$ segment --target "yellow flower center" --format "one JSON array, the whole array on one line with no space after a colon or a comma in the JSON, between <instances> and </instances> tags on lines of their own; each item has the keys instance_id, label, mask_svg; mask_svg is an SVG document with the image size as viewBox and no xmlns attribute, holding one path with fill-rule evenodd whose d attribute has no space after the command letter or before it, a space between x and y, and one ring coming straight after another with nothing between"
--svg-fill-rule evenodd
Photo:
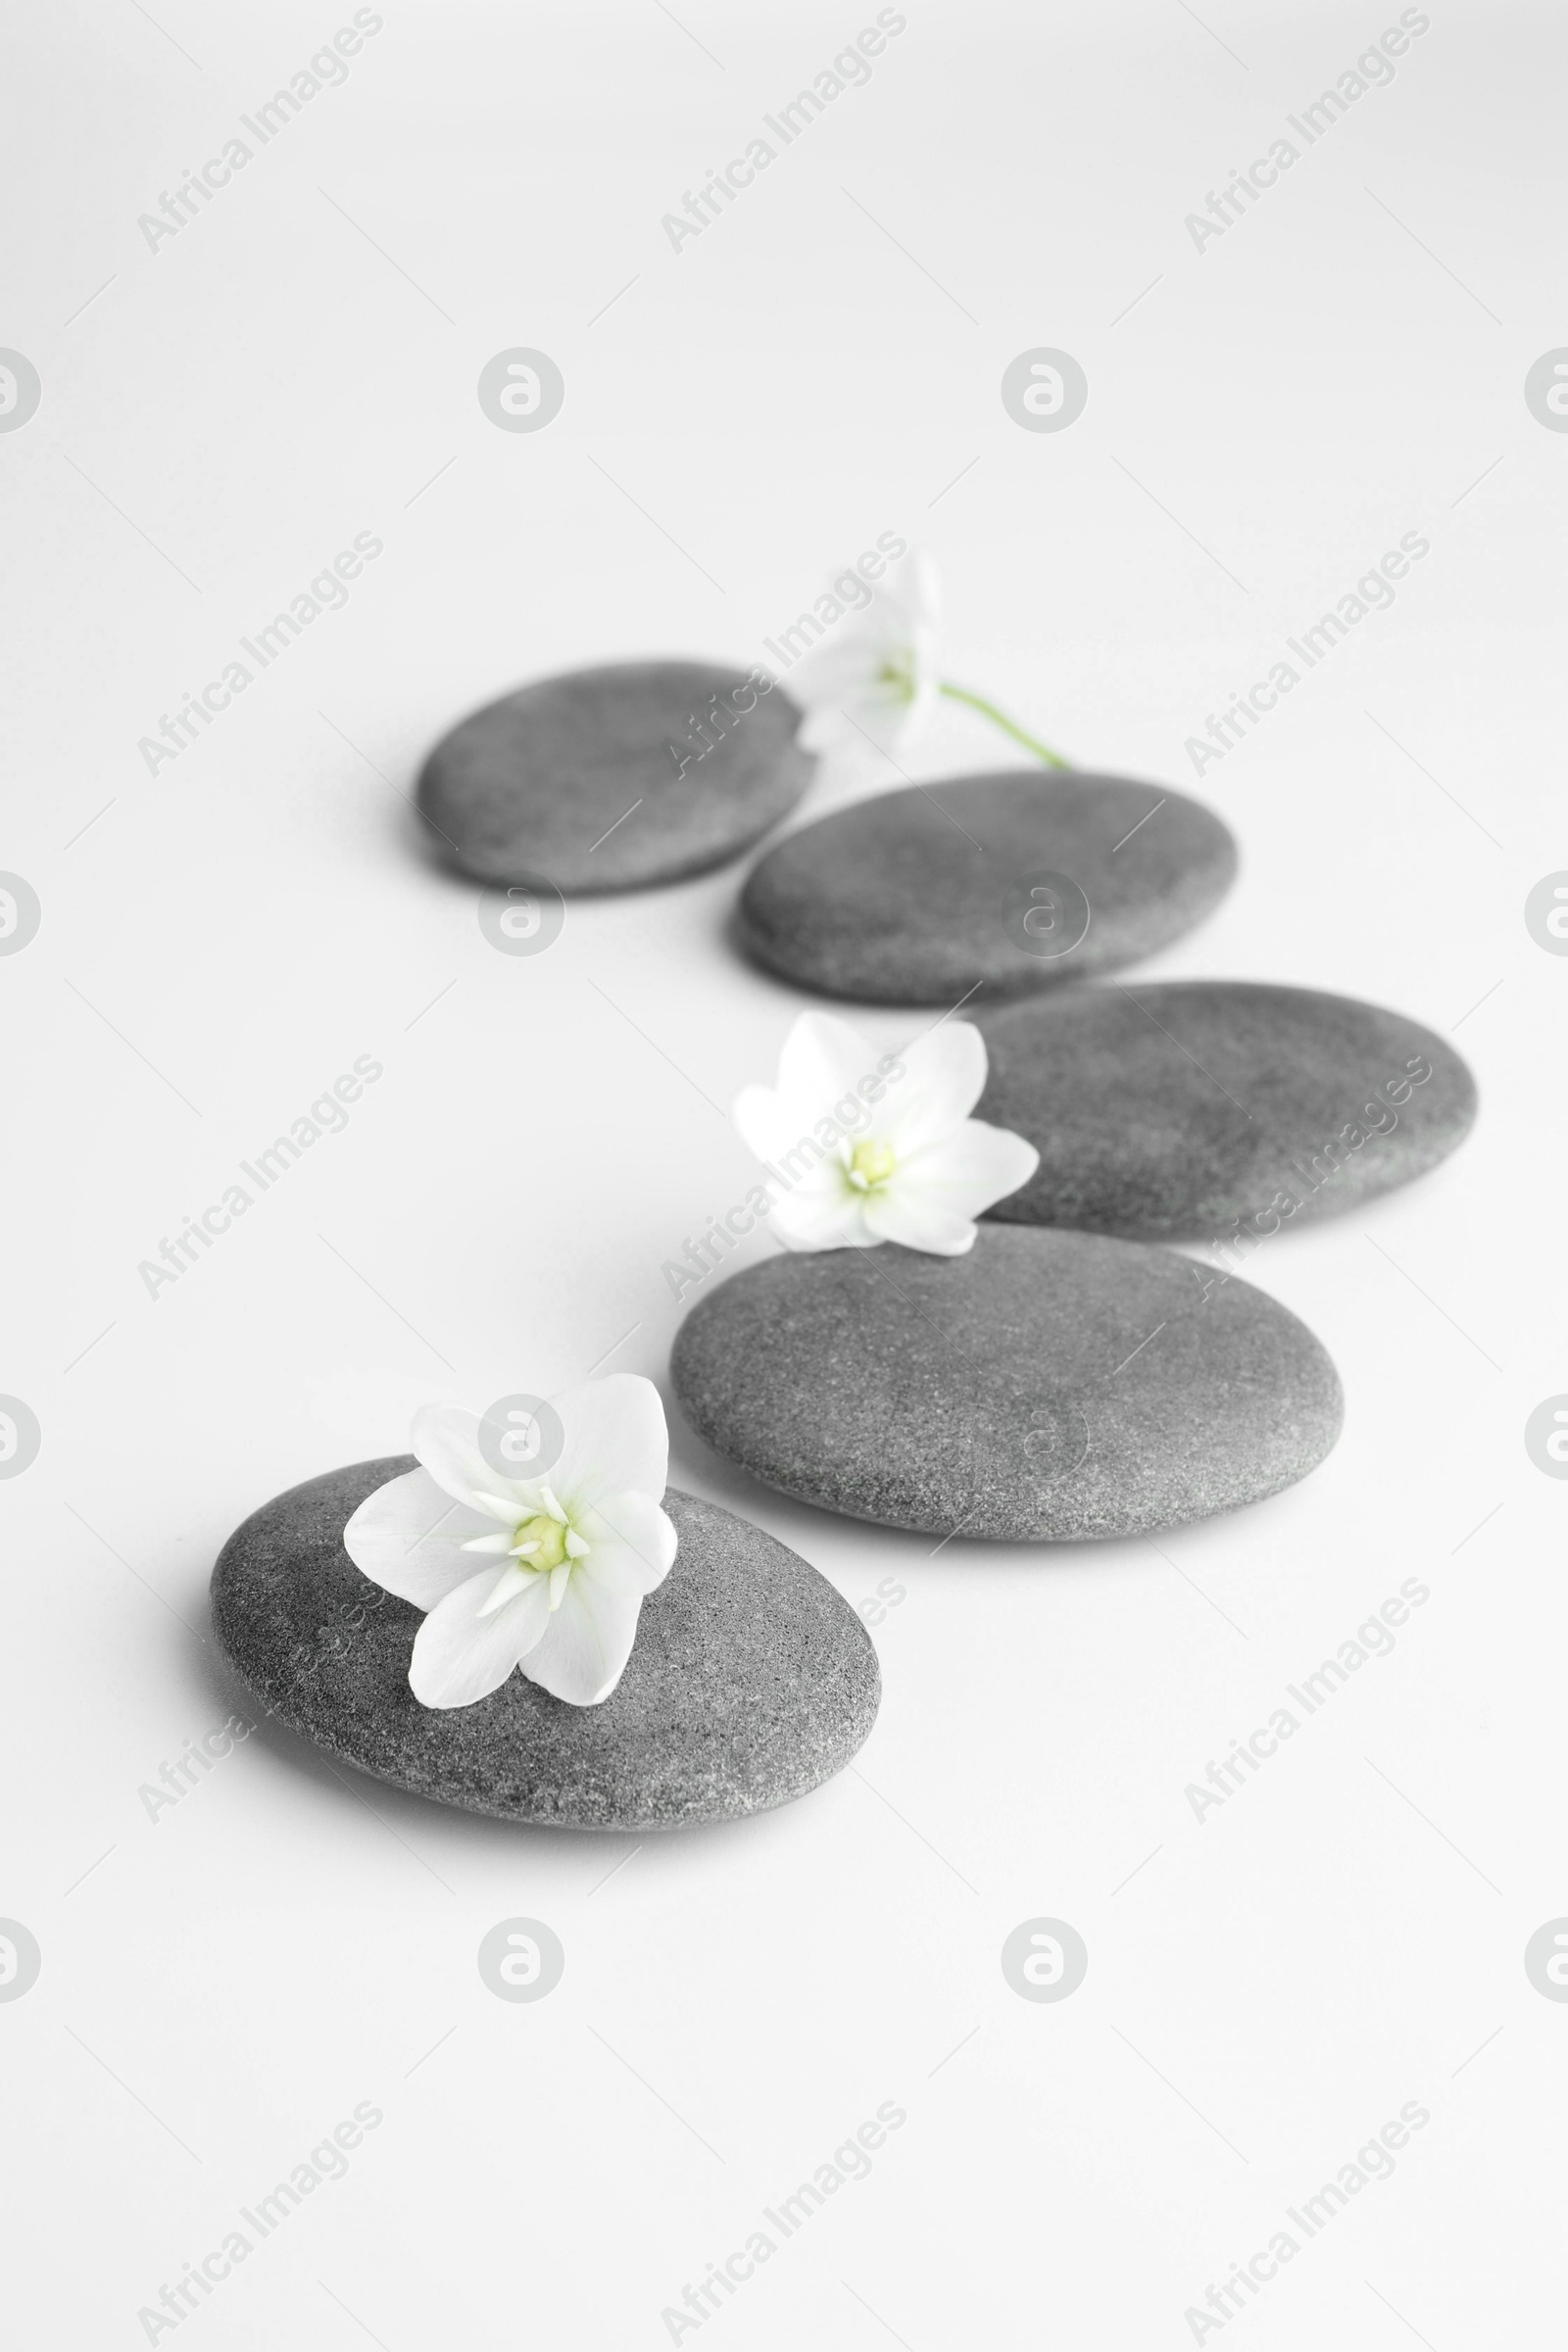
<instances>
[{"instance_id":1,"label":"yellow flower center","mask_svg":"<svg viewBox=\"0 0 1568 2352\"><path fill-rule=\"evenodd\" d=\"M563 1523L546 1514L537 1514L517 1526L514 1537L514 1554L520 1566L539 1572L548 1572L560 1566L566 1557L565 1541L567 1530Z\"/></svg>"},{"instance_id":2,"label":"yellow flower center","mask_svg":"<svg viewBox=\"0 0 1568 2352\"><path fill-rule=\"evenodd\" d=\"M896 1155L892 1148L885 1140L868 1138L856 1145L850 1160L848 1174L851 1185L858 1191L868 1191L886 1182L894 1173L897 1163Z\"/></svg>"}]
</instances>

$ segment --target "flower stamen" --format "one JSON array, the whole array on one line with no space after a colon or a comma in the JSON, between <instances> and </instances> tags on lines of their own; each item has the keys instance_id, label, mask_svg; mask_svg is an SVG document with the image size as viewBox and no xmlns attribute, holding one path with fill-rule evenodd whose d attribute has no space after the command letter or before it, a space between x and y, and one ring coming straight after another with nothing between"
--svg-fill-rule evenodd
<instances>
[{"instance_id":1,"label":"flower stamen","mask_svg":"<svg viewBox=\"0 0 1568 2352\"><path fill-rule=\"evenodd\" d=\"M886 1183L897 1170L897 1156L892 1147L885 1139L866 1138L855 1146L847 1169L849 1184L858 1192L868 1192Z\"/></svg>"}]
</instances>

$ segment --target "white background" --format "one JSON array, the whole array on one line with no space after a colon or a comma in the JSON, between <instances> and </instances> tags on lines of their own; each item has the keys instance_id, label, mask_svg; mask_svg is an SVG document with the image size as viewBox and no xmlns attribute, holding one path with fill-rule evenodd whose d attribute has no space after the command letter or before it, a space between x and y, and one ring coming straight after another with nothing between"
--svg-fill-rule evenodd
<instances>
[{"instance_id":1,"label":"white background","mask_svg":"<svg viewBox=\"0 0 1568 2352\"><path fill-rule=\"evenodd\" d=\"M1561 1502L1521 1443L1527 1413L1562 1389L1560 961L1526 933L1525 893L1568 860L1560 819L1560 547L1568 446L1526 411L1525 369L1568 335L1560 273L1562 25L1548 10L1431 3L1431 29L1238 225L1198 252L1183 221L1397 19L1395 6L916 4L875 67L697 240L672 253L660 220L874 18L871 7L407 5L194 222L151 252L136 221L350 20L348 7L69 0L13 20L4 174L13 247L0 334L39 368L43 405L0 449L7 565L4 865L40 894L40 934L0 968L12 1138L0 1386L38 1413L42 1452L1 1490L8 1830L0 1908L38 1936L43 1974L1 2017L12 2331L25 2343L138 2344L138 2313L362 2100L385 2123L177 2331L209 2347L669 2342L661 2315L886 2100L907 2124L699 2333L715 2346L1187 2345L1185 2314L1409 2100L1431 2115L1404 2152L1219 2333L1272 2352L1533 2341L1564 2191L1559 2123L1568 2015L1526 1982L1526 1936L1563 1912ZM137 1790L234 1703L206 1635L209 1568L230 1527L286 1485L403 1444L419 1401L564 1386L602 1358L663 1379L676 1313L660 1263L756 1178L718 1107L773 1062L800 1000L725 944L738 875L572 906L547 956L493 953L467 889L426 860L402 803L428 743L476 701L558 666L659 651L747 661L884 529L934 548L946 580L950 674L992 693L1083 762L1200 791L1239 835L1242 878L1208 926L1146 970L1304 982L1389 1003L1457 1036L1484 1093L1474 1140L1422 1185L1259 1251L1250 1276L1311 1323L1345 1376L1346 1434L1310 1481L1262 1507L1149 1544L945 1549L798 1508L736 1476L675 1424L673 1477L780 1534L858 1604L891 1576L881 1720L853 1772L780 1814L659 1842L529 1833L400 1797L268 1726L153 1823ZM353 1115L174 1286L149 1299L136 1268L362 1054L385 1067ZM1183 743L1409 530L1431 556L1196 788ZM150 777L136 744L363 530L385 554L193 748ZM1200 1824L1183 1792L1410 1576L1431 1599L1253 1781ZM1036 1914L1068 1919L1088 1942L1088 1981L1058 2006L1018 2000L998 1966L1004 1936ZM480 1936L516 1913L555 1927L567 1972L539 2005L503 2005L475 1971ZM998 397L1005 364L1042 343L1081 360L1090 406L1065 433L1021 432ZM567 402L543 433L500 433L474 398L483 363L514 344L556 358ZM999 762L982 723L956 711L900 756L922 778ZM823 774L804 813L898 778L869 755ZM885 1046L930 1015L865 1015Z\"/></svg>"}]
</instances>

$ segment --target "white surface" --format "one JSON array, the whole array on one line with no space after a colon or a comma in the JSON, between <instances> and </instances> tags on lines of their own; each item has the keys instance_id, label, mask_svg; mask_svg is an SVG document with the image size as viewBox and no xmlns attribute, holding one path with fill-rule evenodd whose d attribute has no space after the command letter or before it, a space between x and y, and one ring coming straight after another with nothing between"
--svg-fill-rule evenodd
<instances>
[{"instance_id":1,"label":"white surface","mask_svg":"<svg viewBox=\"0 0 1568 2352\"><path fill-rule=\"evenodd\" d=\"M1179 5L915 7L874 71L678 256L659 220L875 16L870 6L615 8L407 7L179 237L148 251L136 221L352 13L70 1L23 15L4 164L16 239L0 335L40 368L44 406L0 451L10 679L3 863L38 889L44 928L0 973L13 1118L2 1387L38 1412L44 1450L1 1494L9 1828L0 1904L42 1943L39 1983L1 2014L12 2330L22 2342L140 2343L137 2313L363 2100L385 2124L176 2333L209 2346L662 2345L662 2313L887 2100L908 2115L874 2162L697 2332L706 2346L1187 2345L1185 2314L1409 2100L1431 2124L1222 2333L1275 2352L1533 2341L1562 2202L1563 2009L1525 1980L1527 1935L1563 1911L1561 1489L1525 1456L1525 1415L1562 1389L1560 961L1526 934L1525 893L1560 865L1560 564L1568 445L1525 410L1525 368L1560 342L1561 23L1546 10L1455 8L1225 237L1196 252L1183 219L1398 17L1392 6ZM1349 1394L1345 1439L1319 1474L1268 1506L1149 1545L1007 1552L860 1529L757 1491L677 1431L675 1477L782 1535L858 1603L892 1576L882 1718L855 1772L780 1815L662 1843L524 1835L334 1775L299 1740L266 1729L153 1824L137 1789L229 1709L202 1631L211 1560L237 1520L292 1481L400 1445L418 1401L563 1385L601 1358L662 1378L676 1316L660 1262L754 1179L715 1104L770 1069L797 1002L724 945L738 868L676 891L572 906L561 943L535 961L492 953L466 889L422 861L397 798L434 735L503 685L572 662L656 650L746 660L884 528L932 545L947 578L952 665L1088 762L1195 788L1183 741L1409 529L1431 557L1200 789L1239 833L1244 875L1225 908L1150 971L1267 977L1380 999L1458 1033L1485 1094L1475 1139L1425 1184L1258 1253L1251 1275L1322 1335ZM385 544L350 597L156 779L136 742L362 530ZM350 1120L156 1302L136 1265L362 1054L385 1067ZM1196 1822L1183 1791L1409 1576L1432 1592L1400 1636L1225 1808ZM518 343L557 358L568 399L545 433L501 434L473 397L484 361ZM546 2002L504 2006L476 1975L479 1936L514 1913L555 1926L567 1973ZM1003 367L1040 343L1081 359L1091 404L1066 433L1024 434L1000 406ZM1008 1930L1059 1915L1088 1940L1088 1982L1058 2007L1019 2001L998 1967ZM987 730L956 713L904 756L918 776L998 763ZM895 779L866 756L810 802Z\"/></svg>"}]
</instances>

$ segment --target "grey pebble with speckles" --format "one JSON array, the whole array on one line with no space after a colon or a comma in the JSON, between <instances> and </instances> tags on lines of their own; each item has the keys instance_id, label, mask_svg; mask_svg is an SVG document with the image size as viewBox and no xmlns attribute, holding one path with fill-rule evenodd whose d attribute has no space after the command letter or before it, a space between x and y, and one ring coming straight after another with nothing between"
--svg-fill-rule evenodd
<instances>
[{"instance_id":1,"label":"grey pebble with speckles","mask_svg":"<svg viewBox=\"0 0 1568 2352\"><path fill-rule=\"evenodd\" d=\"M677 1334L671 1365L677 1397L694 1427L716 1449L773 1488L832 1511L901 1529L1008 1541L1069 1541L1153 1534L1264 1498L1305 1477L1333 1447L1343 1417L1341 1383L1323 1347L1296 1316L1252 1287L1168 1250L1069 1232L982 1225L972 1253L951 1259L891 1246L780 1257L728 1279L690 1312Z\"/></svg>"},{"instance_id":2,"label":"grey pebble with speckles","mask_svg":"<svg viewBox=\"0 0 1568 2352\"><path fill-rule=\"evenodd\" d=\"M941 779L879 795L800 827L764 854L748 878L741 900L741 936L753 957L786 978L829 996L868 1002L953 1006L959 998L1030 993L1134 961L1187 932L1216 906L1234 880L1238 856L1232 834L1210 810L1175 791L1115 777L1033 769Z\"/></svg>"},{"instance_id":3,"label":"grey pebble with speckles","mask_svg":"<svg viewBox=\"0 0 1568 2352\"><path fill-rule=\"evenodd\" d=\"M1200 1238L1229 1243L1240 1225L1253 1242L1389 1191L1426 1172L1458 1147L1475 1119L1476 1088L1465 1062L1439 1036L1403 1014L1319 991L1253 983L1200 981L1086 989L977 1014L989 1054L989 1077L974 1115L1024 1135L1042 1155L1034 1177L987 1213L999 1220L1054 1225L1150 1240Z\"/></svg>"},{"instance_id":4,"label":"grey pebble with speckles","mask_svg":"<svg viewBox=\"0 0 1568 2352\"><path fill-rule=\"evenodd\" d=\"M674 1566L643 1603L634 1647L616 1690L597 1707L568 1706L517 1674L474 1706L439 1711L419 1706L408 1685L409 1658L422 1613L366 1579L343 1550L343 1527L374 1489L417 1466L411 1455L361 1462L313 1479L270 1501L235 1530L219 1558L212 1578L213 1623L221 1651L268 1710L328 1753L403 1789L466 1810L537 1825L646 1833L749 1815L808 1793L846 1765L869 1734L881 1696L877 1655L860 1620L825 1579L782 1543L720 1507L670 1489L663 1501L679 1535Z\"/></svg>"},{"instance_id":5,"label":"grey pebble with speckles","mask_svg":"<svg viewBox=\"0 0 1568 2352\"><path fill-rule=\"evenodd\" d=\"M795 740L802 712L781 687L759 688L760 673L690 661L644 661L578 670L532 683L468 715L433 748L417 782L417 805L443 859L488 884L553 886L566 896L644 888L707 871L742 854L794 807L813 772L816 760Z\"/></svg>"}]
</instances>

